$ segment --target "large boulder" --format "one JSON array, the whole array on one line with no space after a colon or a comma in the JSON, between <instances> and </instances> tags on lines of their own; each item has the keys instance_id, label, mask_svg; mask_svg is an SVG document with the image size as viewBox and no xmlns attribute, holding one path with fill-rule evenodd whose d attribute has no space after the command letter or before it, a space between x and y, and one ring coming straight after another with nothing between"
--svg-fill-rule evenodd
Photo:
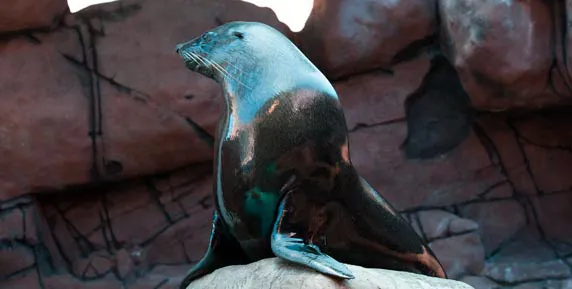
<instances>
[{"instance_id":1,"label":"large boulder","mask_svg":"<svg viewBox=\"0 0 572 289\"><path fill-rule=\"evenodd\" d=\"M551 11L551 1L459 0L444 0L439 3L443 35L442 44L450 59L459 71L464 86L471 97L473 106L479 109L496 111L514 108L527 108L531 109L559 104L564 96L558 95L551 89L552 73L555 78L558 73L550 71L553 61L552 42L554 15ZM566 91L567 98L570 102L571 91Z\"/></svg>"},{"instance_id":2,"label":"large boulder","mask_svg":"<svg viewBox=\"0 0 572 289\"><path fill-rule=\"evenodd\" d=\"M4 1L0 10L0 33L13 32L25 30L44 28L51 28L55 26L58 20L68 9L66 0L19 0L15 1Z\"/></svg>"},{"instance_id":3,"label":"large boulder","mask_svg":"<svg viewBox=\"0 0 572 289\"><path fill-rule=\"evenodd\" d=\"M433 288L446 289L468 289L473 288L465 283L451 280L429 277L422 275L405 272L377 269L370 269L352 265L347 266L356 276L354 280L342 281L331 278L308 268L277 258L271 258L262 260L246 265L230 266L219 269L208 275L196 280L189 285L186 289L244 289L248 288L269 289L353 289L392 289L396 288L403 289Z\"/></svg>"},{"instance_id":4,"label":"large boulder","mask_svg":"<svg viewBox=\"0 0 572 289\"><path fill-rule=\"evenodd\" d=\"M32 192L58 191L67 187L112 181L165 172L192 164L212 162L212 137L223 106L222 89L214 81L186 69L183 62L174 50L176 44L190 39L224 22L238 20L265 22L282 31L287 28L277 20L272 11L239 1L189 1L124 1L93 6L74 15L68 15L62 25L50 33L39 33L29 37L11 37L0 41L0 119L0 153L3 157L0 169L0 201Z\"/></svg>"},{"instance_id":5,"label":"large boulder","mask_svg":"<svg viewBox=\"0 0 572 289\"><path fill-rule=\"evenodd\" d=\"M390 68L398 55L408 47L415 48L415 44L435 33L436 29L435 1L420 0L315 0L313 9L303 30L293 35L294 41L307 56L330 78L335 79L366 71L382 68Z\"/></svg>"}]
</instances>

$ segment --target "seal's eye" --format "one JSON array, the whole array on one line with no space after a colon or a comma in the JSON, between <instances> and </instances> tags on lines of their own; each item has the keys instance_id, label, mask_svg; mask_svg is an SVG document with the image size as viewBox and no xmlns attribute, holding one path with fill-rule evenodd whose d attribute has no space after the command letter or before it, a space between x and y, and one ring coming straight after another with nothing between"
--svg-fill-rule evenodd
<instances>
[{"instance_id":1,"label":"seal's eye","mask_svg":"<svg viewBox=\"0 0 572 289\"><path fill-rule=\"evenodd\" d=\"M205 42L209 42L214 35L213 34L215 33L211 32L207 32L200 36L201 41Z\"/></svg>"},{"instance_id":2,"label":"seal's eye","mask_svg":"<svg viewBox=\"0 0 572 289\"><path fill-rule=\"evenodd\" d=\"M235 31L237 32L233 32L233 35L238 38L241 39L245 38L244 37L244 34L241 32Z\"/></svg>"}]
</instances>

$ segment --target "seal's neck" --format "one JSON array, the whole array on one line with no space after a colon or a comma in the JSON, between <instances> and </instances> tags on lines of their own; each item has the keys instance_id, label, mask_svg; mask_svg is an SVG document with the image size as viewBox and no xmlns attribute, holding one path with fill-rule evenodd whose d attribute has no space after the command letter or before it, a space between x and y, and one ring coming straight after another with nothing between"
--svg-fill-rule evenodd
<instances>
[{"instance_id":1,"label":"seal's neck","mask_svg":"<svg viewBox=\"0 0 572 289\"><path fill-rule=\"evenodd\" d=\"M227 75L216 80L223 86L225 94L225 100L228 112L233 115L235 120L245 123L250 123L265 103L283 93L298 89L306 88L337 98L337 94L328 79L300 52L295 50L287 54L275 50L262 57L257 55L256 59L245 59L226 65Z\"/></svg>"}]
</instances>

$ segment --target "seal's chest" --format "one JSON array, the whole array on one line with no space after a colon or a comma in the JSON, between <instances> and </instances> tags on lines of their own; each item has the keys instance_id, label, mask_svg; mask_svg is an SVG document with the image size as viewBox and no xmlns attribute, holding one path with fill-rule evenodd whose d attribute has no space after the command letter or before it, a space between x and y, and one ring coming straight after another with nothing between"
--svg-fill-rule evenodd
<instances>
[{"instance_id":1,"label":"seal's chest","mask_svg":"<svg viewBox=\"0 0 572 289\"><path fill-rule=\"evenodd\" d=\"M273 225L275 218L279 200L279 194L276 192L267 192L263 191L258 187L254 187L245 192L243 203L243 211L246 216L257 224L258 229L261 235L268 235Z\"/></svg>"}]
</instances>

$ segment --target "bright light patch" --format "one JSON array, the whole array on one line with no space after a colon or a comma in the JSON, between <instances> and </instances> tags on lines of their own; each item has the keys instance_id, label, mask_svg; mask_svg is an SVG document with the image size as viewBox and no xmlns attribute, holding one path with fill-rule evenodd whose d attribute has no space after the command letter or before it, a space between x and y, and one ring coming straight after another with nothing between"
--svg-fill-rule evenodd
<instances>
[{"instance_id":1,"label":"bright light patch","mask_svg":"<svg viewBox=\"0 0 572 289\"><path fill-rule=\"evenodd\" d=\"M314 0L242 0L242 1L251 3L260 7L267 7L271 9L276 13L278 20L286 24L293 32L300 32L304 27L313 7ZM91 6L102 3L113 2L117 0L67 0L69 8L71 13L74 13Z\"/></svg>"},{"instance_id":2,"label":"bright light patch","mask_svg":"<svg viewBox=\"0 0 572 289\"><path fill-rule=\"evenodd\" d=\"M67 0L69 9L71 13L74 13L86 8L90 6L102 3L104 3L113 2L117 0Z\"/></svg>"},{"instance_id":3,"label":"bright light patch","mask_svg":"<svg viewBox=\"0 0 572 289\"><path fill-rule=\"evenodd\" d=\"M242 1L251 3L260 7L267 7L271 9L276 13L278 20L284 23L294 32L298 32L303 29L312 10L314 0L242 0Z\"/></svg>"}]
</instances>

